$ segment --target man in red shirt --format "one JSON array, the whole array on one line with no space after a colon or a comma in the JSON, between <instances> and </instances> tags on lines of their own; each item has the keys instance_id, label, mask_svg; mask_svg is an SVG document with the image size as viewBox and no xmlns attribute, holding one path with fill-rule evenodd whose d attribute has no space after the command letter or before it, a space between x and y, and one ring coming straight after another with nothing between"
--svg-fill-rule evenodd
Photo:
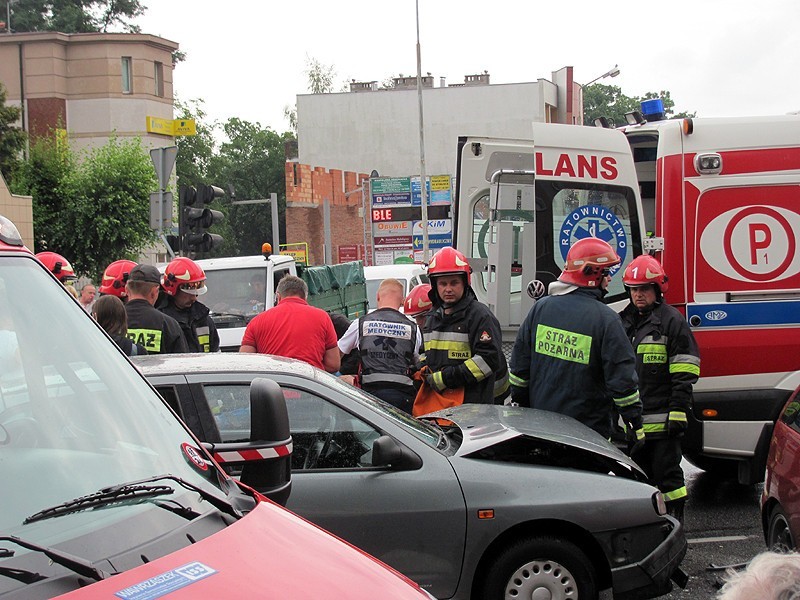
<instances>
[{"instance_id":1,"label":"man in red shirt","mask_svg":"<svg viewBox=\"0 0 800 600\"><path fill-rule=\"evenodd\" d=\"M308 290L307 284L299 277L287 275L280 280L276 290L277 306L259 314L247 325L239 352L272 354L301 360L332 373L340 369L340 356L337 343L337 337L330 317L325 311L309 305L306 301Z\"/></svg>"}]
</instances>

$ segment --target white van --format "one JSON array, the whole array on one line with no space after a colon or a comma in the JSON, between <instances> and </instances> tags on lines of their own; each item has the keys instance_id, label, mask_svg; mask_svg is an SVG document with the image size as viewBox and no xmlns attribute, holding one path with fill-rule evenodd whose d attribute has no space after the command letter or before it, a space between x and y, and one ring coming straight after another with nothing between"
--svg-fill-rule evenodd
<instances>
[{"instance_id":1,"label":"white van","mask_svg":"<svg viewBox=\"0 0 800 600\"><path fill-rule=\"evenodd\" d=\"M364 267L367 296L369 303L369 311L377 309L377 292L381 282L385 279L390 278L394 278L401 282L404 286L404 295L407 295L416 285L429 282L425 266L421 264L391 264L393 265L373 266L368 266Z\"/></svg>"}]
</instances>

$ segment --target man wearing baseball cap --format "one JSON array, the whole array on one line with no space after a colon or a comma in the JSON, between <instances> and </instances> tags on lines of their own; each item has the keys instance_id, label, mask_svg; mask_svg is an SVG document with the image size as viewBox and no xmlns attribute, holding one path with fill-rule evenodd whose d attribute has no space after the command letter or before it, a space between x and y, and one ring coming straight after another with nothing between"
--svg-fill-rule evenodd
<instances>
[{"instance_id":1,"label":"man wearing baseball cap","mask_svg":"<svg viewBox=\"0 0 800 600\"><path fill-rule=\"evenodd\" d=\"M149 354L184 353L188 351L181 328L177 321L154 308L159 295L161 276L157 268L151 265L140 264L131 269L126 286L128 301L126 308L128 324L128 338L146 348Z\"/></svg>"}]
</instances>

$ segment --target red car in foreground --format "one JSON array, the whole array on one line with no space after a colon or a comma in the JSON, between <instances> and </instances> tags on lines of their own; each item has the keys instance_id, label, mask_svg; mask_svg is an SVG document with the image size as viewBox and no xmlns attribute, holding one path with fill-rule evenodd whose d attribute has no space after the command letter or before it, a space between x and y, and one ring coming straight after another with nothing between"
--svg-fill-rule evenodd
<instances>
[{"instance_id":1,"label":"red car in foreground","mask_svg":"<svg viewBox=\"0 0 800 600\"><path fill-rule=\"evenodd\" d=\"M789 399L775 425L768 455L764 487L761 499L761 515L766 544L770 548L785 550L795 550L800 536L800 387L798 387Z\"/></svg>"},{"instance_id":2,"label":"red car in foreground","mask_svg":"<svg viewBox=\"0 0 800 600\"><path fill-rule=\"evenodd\" d=\"M50 272L25 248L14 225L0 215L0 544L0 599L67 597L71 599L152 600L159 598L322 598L424 600L432 597L401 574L228 477L212 457L111 340ZM285 402L277 384L261 379L251 385L251 403L260 409L270 407L286 421L283 448L291 446ZM244 455L264 449L264 437L235 448ZM280 481L274 492L283 496L288 482ZM275 449L274 441L265 440L267 449Z\"/></svg>"}]
</instances>

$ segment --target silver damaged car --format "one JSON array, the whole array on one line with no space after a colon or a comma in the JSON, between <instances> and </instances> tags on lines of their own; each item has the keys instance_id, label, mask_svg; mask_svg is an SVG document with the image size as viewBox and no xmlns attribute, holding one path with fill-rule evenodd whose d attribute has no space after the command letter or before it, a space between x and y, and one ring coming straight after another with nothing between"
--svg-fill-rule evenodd
<instances>
[{"instance_id":1,"label":"silver damaged car","mask_svg":"<svg viewBox=\"0 0 800 600\"><path fill-rule=\"evenodd\" d=\"M681 525L666 513L661 497L634 462L593 431L567 416L524 408L487 405L465 405L416 419L324 372L294 360L254 354L180 355L136 357L133 361L180 416L207 445L250 440L249 384L255 377L266 377L278 383L286 401L292 438L290 495L285 506L390 564L440 599L596 598L600 591L610 589L616 599L657 597L670 591L673 581L685 584L679 565L687 549ZM228 467L248 484L248 472Z\"/></svg>"}]
</instances>

